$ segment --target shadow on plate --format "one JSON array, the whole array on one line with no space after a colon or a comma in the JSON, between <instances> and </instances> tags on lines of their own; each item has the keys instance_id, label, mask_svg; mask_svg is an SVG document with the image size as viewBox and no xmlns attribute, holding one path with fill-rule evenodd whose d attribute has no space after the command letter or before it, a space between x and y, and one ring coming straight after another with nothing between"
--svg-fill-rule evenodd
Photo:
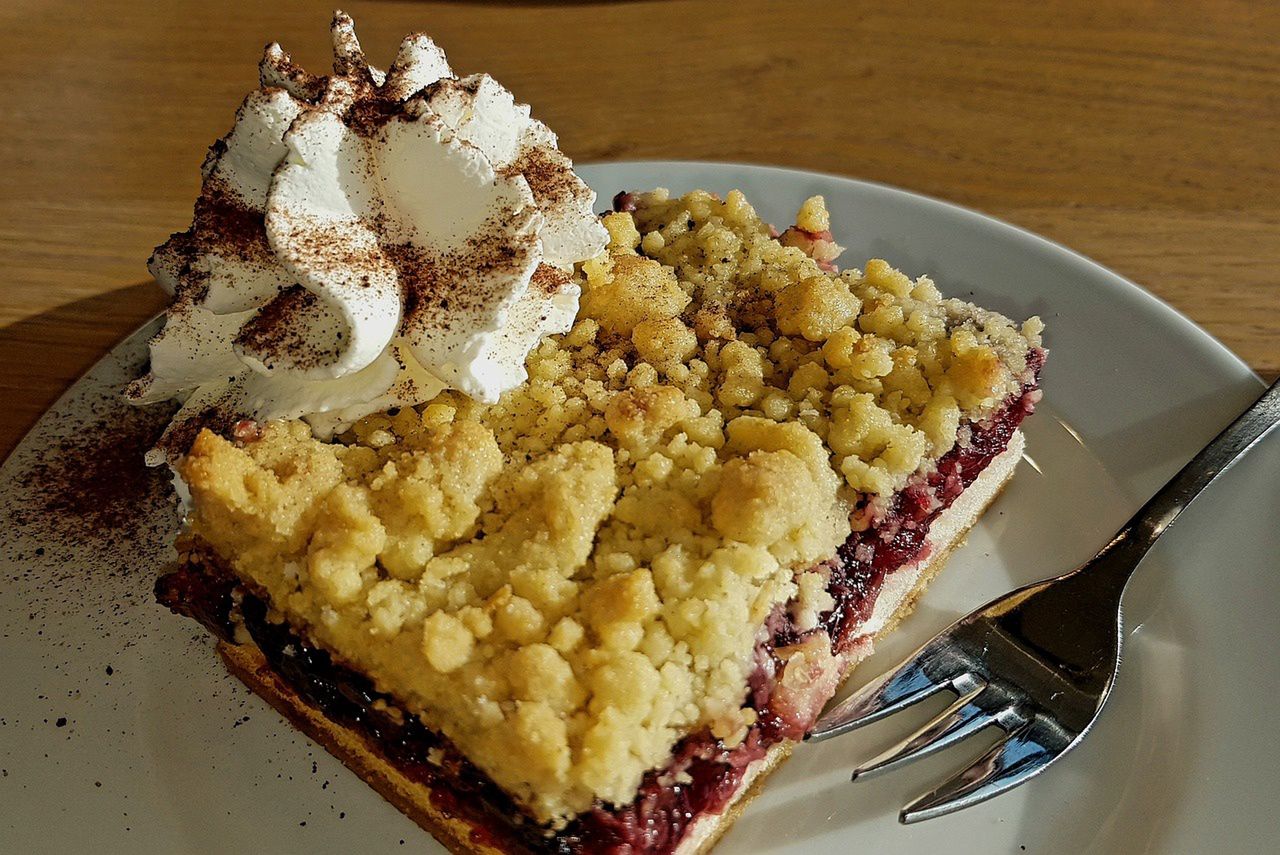
<instances>
[{"instance_id":1,"label":"shadow on plate","mask_svg":"<svg viewBox=\"0 0 1280 855\"><path fill-rule=\"evenodd\" d=\"M0 390L7 391L7 418L0 422L0 459L4 458L62 392L121 340L164 307L169 300L154 282L145 282L75 301L12 323L0 329ZM11 394L15 390L22 390L20 395Z\"/></svg>"}]
</instances>

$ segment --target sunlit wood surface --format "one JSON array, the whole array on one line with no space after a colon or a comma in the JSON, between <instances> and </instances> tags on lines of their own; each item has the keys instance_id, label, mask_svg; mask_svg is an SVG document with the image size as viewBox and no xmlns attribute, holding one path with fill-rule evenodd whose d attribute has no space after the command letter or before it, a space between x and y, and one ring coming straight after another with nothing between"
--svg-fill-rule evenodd
<instances>
[{"instance_id":1,"label":"sunlit wood surface","mask_svg":"<svg viewBox=\"0 0 1280 855\"><path fill-rule=\"evenodd\" d=\"M606 3L350 2L369 56L389 58L405 31L428 30L460 71L486 70L532 104L575 159L696 158L790 165L886 182L978 208L1062 242L1137 281L1200 323L1266 377L1280 370L1280 4L1252 2L822 3L691 1ZM229 126L233 109L252 84L262 44L279 39L305 66L324 66L329 6L312 2L231 2L11 0L0 13L0 54L6 58L0 95L0 270L0 454L5 453L49 403L98 356L163 305L157 288L144 282L149 249L188 222L204 148Z\"/></svg>"}]
</instances>

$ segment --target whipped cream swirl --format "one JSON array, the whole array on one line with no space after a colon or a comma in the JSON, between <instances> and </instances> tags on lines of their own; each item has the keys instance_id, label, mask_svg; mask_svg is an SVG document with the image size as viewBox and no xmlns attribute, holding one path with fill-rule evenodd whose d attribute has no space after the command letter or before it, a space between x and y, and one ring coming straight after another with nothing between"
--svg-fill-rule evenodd
<instances>
[{"instance_id":1,"label":"whipped cream swirl","mask_svg":"<svg viewBox=\"0 0 1280 855\"><path fill-rule=\"evenodd\" d=\"M608 237L593 212L595 194L577 177L552 132L487 74L455 78L440 48L422 34L408 36L386 73L367 64L350 18L339 12L333 21L334 74L316 77L295 66L278 44L269 45L260 65L261 88L246 96L231 131L210 149L192 226L157 249L148 267L174 298L162 329L150 343L151 370L126 390L137 404L176 398L185 402L151 460L154 464L184 452L194 428L240 419L304 418L324 437L373 412L420 403L451 387L487 403L526 380L525 358L542 336L568 330L577 314L579 288L571 280L573 265L601 253Z\"/></svg>"}]
</instances>

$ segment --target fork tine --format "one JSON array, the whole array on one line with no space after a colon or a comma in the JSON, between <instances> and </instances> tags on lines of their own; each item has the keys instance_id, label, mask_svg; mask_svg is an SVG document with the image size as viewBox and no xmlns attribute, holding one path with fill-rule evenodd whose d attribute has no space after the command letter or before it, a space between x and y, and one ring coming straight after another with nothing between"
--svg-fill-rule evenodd
<instances>
[{"instance_id":1,"label":"fork tine","mask_svg":"<svg viewBox=\"0 0 1280 855\"><path fill-rule=\"evenodd\" d=\"M987 686L980 685L962 696L914 733L857 768L852 774L852 779L856 780L886 771L894 767L943 749L994 723L1011 709L997 704L976 702Z\"/></svg>"},{"instance_id":2,"label":"fork tine","mask_svg":"<svg viewBox=\"0 0 1280 855\"><path fill-rule=\"evenodd\" d=\"M813 729L804 739L811 741L819 741L850 731L896 712L953 685L957 674L949 673L939 679L928 673L936 650L932 643L919 651L901 666L876 678L820 716Z\"/></svg>"},{"instance_id":3,"label":"fork tine","mask_svg":"<svg viewBox=\"0 0 1280 855\"><path fill-rule=\"evenodd\" d=\"M1071 736L1051 721L1037 715L994 746L971 765L932 791L907 805L900 814L900 822L908 824L933 818L968 807L991 798L1019 785L1042 771L1071 744Z\"/></svg>"}]
</instances>

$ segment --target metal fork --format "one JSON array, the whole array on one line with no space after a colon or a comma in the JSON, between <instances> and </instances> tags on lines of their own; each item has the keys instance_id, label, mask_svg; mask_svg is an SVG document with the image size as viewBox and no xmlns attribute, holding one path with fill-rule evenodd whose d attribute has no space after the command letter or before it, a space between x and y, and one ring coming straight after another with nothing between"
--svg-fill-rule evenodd
<instances>
[{"instance_id":1,"label":"metal fork","mask_svg":"<svg viewBox=\"0 0 1280 855\"><path fill-rule=\"evenodd\" d=\"M1146 553L1194 498L1280 421L1280 380L1202 450L1131 518L1097 555L1072 572L1015 590L961 619L919 649L904 664L879 677L824 713L806 739L819 740L833 737L897 712L945 689L957 694L957 700L916 732L853 771L854 781L941 750L992 725L1005 732L998 742L971 765L902 809L899 820L907 824L947 814L992 798L1034 777L1080 742L1096 720L1110 692L1119 666L1122 640L1120 602L1126 583Z\"/></svg>"}]
</instances>

